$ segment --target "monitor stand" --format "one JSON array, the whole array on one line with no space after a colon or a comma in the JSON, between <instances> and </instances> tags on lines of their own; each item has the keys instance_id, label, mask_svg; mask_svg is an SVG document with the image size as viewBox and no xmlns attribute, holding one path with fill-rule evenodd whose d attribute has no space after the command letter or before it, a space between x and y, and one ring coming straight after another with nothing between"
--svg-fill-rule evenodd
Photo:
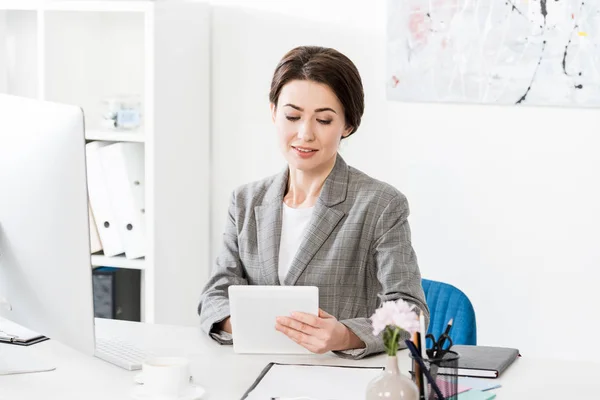
<instances>
[{"instance_id":1,"label":"monitor stand","mask_svg":"<svg viewBox=\"0 0 600 400\"><path fill-rule=\"evenodd\" d=\"M56 366L38 357L33 354L34 348L32 347L0 343L0 375L6 375L39 372L51 371L56 369Z\"/></svg>"}]
</instances>

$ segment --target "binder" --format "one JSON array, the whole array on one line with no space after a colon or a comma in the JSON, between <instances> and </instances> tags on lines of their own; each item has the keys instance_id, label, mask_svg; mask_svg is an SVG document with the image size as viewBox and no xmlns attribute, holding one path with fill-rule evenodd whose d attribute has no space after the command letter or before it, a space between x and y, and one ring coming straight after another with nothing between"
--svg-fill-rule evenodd
<instances>
[{"instance_id":1,"label":"binder","mask_svg":"<svg viewBox=\"0 0 600 400\"><path fill-rule=\"evenodd\" d=\"M139 258L146 255L145 193L144 150L144 145L140 143L116 143L99 149L100 158L103 170L105 174L110 200L117 223L118 229L123 242L126 258L131 259Z\"/></svg>"},{"instance_id":2,"label":"binder","mask_svg":"<svg viewBox=\"0 0 600 400\"><path fill-rule=\"evenodd\" d=\"M134 321L141 322L141 271L138 269L116 268L110 267L100 267L93 270L92 275L94 306L94 317L99 318Z\"/></svg>"},{"instance_id":3,"label":"binder","mask_svg":"<svg viewBox=\"0 0 600 400\"><path fill-rule=\"evenodd\" d=\"M100 251L103 249L101 241L99 236L97 227L94 215L90 205L88 204L89 225L90 229L90 247L91 253L95 253Z\"/></svg>"},{"instance_id":4,"label":"binder","mask_svg":"<svg viewBox=\"0 0 600 400\"><path fill-rule=\"evenodd\" d=\"M117 226L117 222L115 218L111 204L105 175L100 158L99 150L109 145L104 142L90 142L86 146L87 170L89 201L96 223L98 233L104 252L105 256L115 256L124 252L124 247Z\"/></svg>"}]
</instances>

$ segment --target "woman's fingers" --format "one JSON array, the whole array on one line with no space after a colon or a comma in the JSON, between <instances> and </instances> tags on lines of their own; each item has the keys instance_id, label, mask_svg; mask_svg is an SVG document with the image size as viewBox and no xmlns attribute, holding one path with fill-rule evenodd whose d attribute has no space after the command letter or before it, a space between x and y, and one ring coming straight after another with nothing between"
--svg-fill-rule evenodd
<instances>
[{"instance_id":1,"label":"woman's fingers","mask_svg":"<svg viewBox=\"0 0 600 400\"><path fill-rule=\"evenodd\" d=\"M317 334L318 329L311 325L295 318L287 317L278 317L276 320L277 323L287 328L304 333L308 335L312 336Z\"/></svg>"},{"instance_id":2,"label":"woman's fingers","mask_svg":"<svg viewBox=\"0 0 600 400\"><path fill-rule=\"evenodd\" d=\"M315 337L304 332L278 322L275 327L275 329L283 333L290 338L296 342L304 346L305 345L311 344Z\"/></svg>"},{"instance_id":3,"label":"woman's fingers","mask_svg":"<svg viewBox=\"0 0 600 400\"><path fill-rule=\"evenodd\" d=\"M295 312L289 317L278 317L276 320L276 329L284 334L313 353L321 354L327 352L333 344L335 329L335 324L338 324L337 320L332 316L326 312L320 309L319 316L301 312Z\"/></svg>"},{"instance_id":4,"label":"woman's fingers","mask_svg":"<svg viewBox=\"0 0 600 400\"><path fill-rule=\"evenodd\" d=\"M295 312L291 314L291 318L292 318L312 327L317 328L322 328L323 326L321 319L315 315L301 312Z\"/></svg>"},{"instance_id":5,"label":"woman's fingers","mask_svg":"<svg viewBox=\"0 0 600 400\"><path fill-rule=\"evenodd\" d=\"M318 338L300 331L297 331L281 324L277 323L275 329L283 333L295 342L312 352L318 354L322 354L328 351L325 347L324 342Z\"/></svg>"}]
</instances>

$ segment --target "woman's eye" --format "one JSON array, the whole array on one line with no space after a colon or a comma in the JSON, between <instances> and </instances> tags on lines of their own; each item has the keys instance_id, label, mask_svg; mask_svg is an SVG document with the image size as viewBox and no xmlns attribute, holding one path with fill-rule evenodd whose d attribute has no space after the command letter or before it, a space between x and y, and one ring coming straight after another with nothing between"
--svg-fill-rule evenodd
<instances>
[{"instance_id":1,"label":"woman's eye","mask_svg":"<svg viewBox=\"0 0 600 400\"><path fill-rule=\"evenodd\" d=\"M331 120L317 120L320 124L327 125L329 125L331 122Z\"/></svg>"},{"instance_id":2,"label":"woman's eye","mask_svg":"<svg viewBox=\"0 0 600 400\"><path fill-rule=\"evenodd\" d=\"M290 121L296 121L300 119L300 117L298 117L286 116L286 118Z\"/></svg>"}]
</instances>

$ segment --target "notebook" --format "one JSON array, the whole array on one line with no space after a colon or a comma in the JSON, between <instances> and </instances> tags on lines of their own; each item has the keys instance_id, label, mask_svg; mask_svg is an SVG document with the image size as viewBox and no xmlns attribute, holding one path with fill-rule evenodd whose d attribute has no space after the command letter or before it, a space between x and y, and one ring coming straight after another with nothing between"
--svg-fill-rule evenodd
<instances>
[{"instance_id":1,"label":"notebook","mask_svg":"<svg viewBox=\"0 0 600 400\"><path fill-rule=\"evenodd\" d=\"M21 345L29 345L49 339L46 337L38 333L28 329L9 320L2 318L0 321L0 342Z\"/></svg>"},{"instance_id":2,"label":"notebook","mask_svg":"<svg viewBox=\"0 0 600 400\"><path fill-rule=\"evenodd\" d=\"M505 370L510 366L519 355L518 349L498 347L455 345L451 349L460 355L457 375L462 376L496 378ZM449 372L444 368L440 368L438 373L444 374Z\"/></svg>"}]
</instances>

